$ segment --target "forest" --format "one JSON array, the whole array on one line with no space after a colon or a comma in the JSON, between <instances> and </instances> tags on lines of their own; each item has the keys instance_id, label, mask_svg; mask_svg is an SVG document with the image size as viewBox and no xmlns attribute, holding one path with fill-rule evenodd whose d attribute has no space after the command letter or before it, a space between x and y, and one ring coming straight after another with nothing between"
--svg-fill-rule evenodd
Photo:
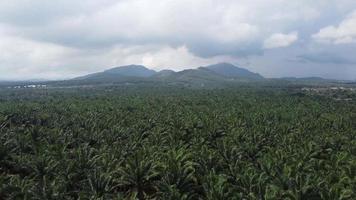
<instances>
[{"instance_id":1,"label":"forest","mask_svg":"<svg viewBox=\"0 0 356 200\"><path fill-rule=\"evenodd\" d=\"M306 92L297 88L287 88L241 87L211 90L207 89L192 89L176 87L147 87L122 86L118 87L55 89L1 89L0 96L0 199L168 199L205 199L209 200L244 199L276 200L281 199L356 199L356 93L348 93L346 98L335 98L336 92L331 96Z\"/></svg>"}]
</instances>

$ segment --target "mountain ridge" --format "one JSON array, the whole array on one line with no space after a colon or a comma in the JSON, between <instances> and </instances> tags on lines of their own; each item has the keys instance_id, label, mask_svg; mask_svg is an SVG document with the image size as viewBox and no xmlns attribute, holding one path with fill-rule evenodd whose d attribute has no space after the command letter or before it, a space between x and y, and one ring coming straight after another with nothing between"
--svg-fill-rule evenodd
<instances>
[{"instance_id":1,"label":"mountain ridge","mask_svg":"<svg viewBox=\"0 0 356 200\"><path fill-rule=\"evenodd\" d=\"M127 65L119 67L115 67L104 71L90 74L83 76L77 77L71 80L79 80L88 81L92 80L99 81L128 81L128 78L142 79L161 80L170 81L168 80L177 81L192 81L196 80L213 81L227 81L230 79L263 79L263 77L257 73L254 73L246 69L238 67L234 65L227 63L217 63L217 64L199 67L194 69L190 69L182 70L177 72L168 69L162 70L158 72L154 70L148 68L142 65Z\"/></svg>"},{"instance_id":2,"label":"mountain ridge","mask_svg":"<svg viewBox=\"0 0 356 200\"><path fill-rule=\"evenodd\" d=\"M209 65L204 67L200 67L200 68L204 68L212 71L223 76L230 78L242 78L259 79L263 79L264 77L257 73L252 72L244 68L241 68L232 64L228 63L216 63L218 64Z\"/></svg>"},{"instance_id":3,"label":"mountain ridge","mask_svg":"<svg viewBox=\"0 0 356 200\"><path fill-rule=\"evenodd\" d=\"M149 69L144 66L140 65L124 65L126 66L115 67L108 69L104 71L85 75L83 76L77 77L71 80L92 80L107 79L109 80L122 77L135 77L144 78L149 77L157 73L156 71Z\"/></svg>"}]
</instances>

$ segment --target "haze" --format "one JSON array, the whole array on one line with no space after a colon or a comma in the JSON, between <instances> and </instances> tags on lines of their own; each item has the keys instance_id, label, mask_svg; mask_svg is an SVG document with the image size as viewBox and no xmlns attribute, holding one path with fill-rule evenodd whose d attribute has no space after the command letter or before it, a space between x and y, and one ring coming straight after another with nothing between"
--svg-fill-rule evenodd
<instances>
[{"instance_id":1,"label":"haze","mask_svg":"<svg viewBox=\"0 0 356 200\"><path fill-rule=\"evenodd\" d=\"M302 77L317 76L326 78L352 80L356 80L356 0L300 0L296 1L282 0L151 0L87 0L83 1L63 0L59 1L37 0L1 0L0 5L0 80L42 79L64 79L104 70L116 66L131 64L140 64L155 70L166 69L180 70L220 62L228 62L261 74L266 77Z\"/></svg>"}]
</instances>

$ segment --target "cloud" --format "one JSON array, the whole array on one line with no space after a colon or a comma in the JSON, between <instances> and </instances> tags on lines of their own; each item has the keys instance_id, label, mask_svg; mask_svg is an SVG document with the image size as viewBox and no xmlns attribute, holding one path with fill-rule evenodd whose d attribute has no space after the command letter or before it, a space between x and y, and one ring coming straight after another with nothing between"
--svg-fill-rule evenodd
<instances>
[{"instance_id":1,"label":"cloud","mask_svg":"<svg viewBox=\"0 0 356 200\"><path fill-rule=\"evenodd\" d=\"M246 49L252 53L257 50L255 42L261 37L259 27L243 15L248 12L248 6L242 4L239 6L235 3L228 1L222 4L218 1L206 0L199 0L192 2L187 0L175 1L168 1L156 0L150 1L134 0L130 1L124 0L109 6L88 14L84 13L77 15L72 15L60 17L40 29L31 27L26 30L26 34L37 40L42 40L48 42L60 43L69 46L83 48L95 48L106 47L111 45L122 44L142 45L147 44L167 44L173 46L177 46L186 45L189 49L194 49L194 53L203 56L213 56L226 53L234 54ZM207 53L205 48L199 48L201 43L209 44L212 50ZM216 48L218 46L224 46L224 49Z\"/></svg>"},{"instance_id":2,"label":"cloud","mask_svg":"<svg viewBox=\"0 0 356 200\"><path fill-rule=\"evenodd\" d=\"M0 34L0 62L0 80L21 80L31 78L39 78L54 79L71 78L85 74L101 71L113 67L132 64L140 64L156 70L168 69L181 70L219 62L226 62L236 63L238 59L228 56L218 56L207 58L203 58L196 56L190 52L186 46L179 46L175 48L165 45L119 45L109 48L97 49L89 51L87 50L72 48L44 42L37 42L18 37L5 36Z\"/></svg>"},{"instance_id":3,"label":"cloud","mask_svg":"<svg viewBox=\"0 0 356 200\"><path fill-rule=\"evenodd\" d=\"M346 65L351 65L356 64L356 60L353 60L348 58L344 56L340 56L332 53L328 53L324 52L323 53L309 54L301 55L297 56L297 61L302 62L307 62L322 63L327 64Z\"/></svg>"},{"instance_id":4,"label":"cloud","mask_svg":"<svg viewBox=\"0 0 356 200\"><path fill-rule=\"evenodd\" d=\"M298 40L298 34L297 32L293 32L288 34L277 33L272 35L264 41L264 43L263 47L266 49L271 49L276 48L285 47L289 46Z\"/></svg>"},{"instance_id":5,"label":"cloud","mask_svg":"<svg viewBox=\"0 0 356 200\"><path fill-rule=\"evenodd\" d=\"M310 3L310 1L302 0L302 4L288 1L272 0L265 2L258 0L241 0L237 1L227 0L195 0L194 2L186 0L153 0L149 1L139 0L124 0L116 1L112 0L98 1L93 0L81 1L74 1L64 0L59 2L40 0L34 4L29 0L14 0L0 4L0 15L3 22L10 24L18 29L18 33L32 39L56 43L72 47L89 48L105 47L109 45L124 44L140 45L150 43L162 43L174 46L186 45L192 52L200 56L213 56L225 54L238 55L251 55L260 53L265 36L278 32L290 31L290 24L307 23L317 19L320 15L319 9L325 7L319 3ZM212 46L208 51L205 46Z\"/></svg>"},{"instance_id":6,"label":"cloud","mask_svg":"<svg viewBox=\"0 0 356 200\"><path fill-rule=\"evenodd\" d=\"M323 43L338 44L342 44L355 43L356 41L356 10L355 10L348 16L337 26L328 26L324 28L323 28L317 33L312 36L316 41Z\"/></svg>"},{"instance_id":7,"label":"cloud","mask_svg":"<svg viewBox=\"0 0 356 200\"><path fill-rule=\"evenodd\" d=\"M101 1L93 0L76 1L68 0L54 1L42 0L38 0L34 1L30 0L2 0L0 3L0 18L3 23L7 23L24 27L44 25L51 24L52 22L60 20L64 18L70 18L78 16L88 15L109 6L113 5L117 1L107 0L99 0Z\"/></svg>"},{"instance_id":8,"label":"cloud","mask_svg":"<svg viewBox=\"0 0 356 200\"><path fill-rule=\"evenodd\" d=\"M186 66L197 66L219 61L234 62L244 61L248 63L259 72L267 72L269 68L263 69L263 63L275 62L272 65L278 65L285 56L288 49L302 52L309 48L318 48L324 44L314 42L310 39L311 35L323 28L327 24L336 24L339 19L356 9L356 1L352 0L301 0L297 1L275 0L264 1L260 0L102 0L86 0L82 1L64 0L59 1L37 0L1 0L0 6L0 78L47 77L55 78L70 77L96 71L123 64L146 64L157 69L164 66L182 70ZM286 66L283 72L292 74L297 71L297 66ZM333 52L338 56L347 52L346 47ZM271 58L270 48L281 55ZM270 74L280 75L279 71L271 71ZM290 60L297 55L288 55ZM340 25L333 28L344 27ZM17 49L14 44L21 47ZM344 36L344 40L350 39Z\"/></svg>"},{"instance_id":9,"label":"cloud","mask_svg":"<svg viewBox=\"0 0 356 200\"><path fill-rule=\"evenodd\" d=\"M67 59L69 55L75 53L76 51L70 48L54 44L39 42L34 41L19 37L13 36L8 36L0 34L0 74L0 79L12 79L23 78L36 74L40 76L45 74L42 73L47 71L46 75L51 76L55 75L59 71L60 71L63 64L62 60Z\"/></svg>"}]
</instances>

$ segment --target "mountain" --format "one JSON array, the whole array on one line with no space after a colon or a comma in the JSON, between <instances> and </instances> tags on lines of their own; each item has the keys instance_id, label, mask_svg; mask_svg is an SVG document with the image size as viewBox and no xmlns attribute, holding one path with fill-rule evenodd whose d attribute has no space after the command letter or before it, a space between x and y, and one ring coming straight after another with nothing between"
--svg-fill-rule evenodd
<instances>
[{"instance_id":1,"label":"mountain","mask_svg":"<svg viewBox=\"0 0 356 200\"><path fill-rule=\"evenodd\" d=\"M201 80L208 81L224 81L225 78L218 74L212 71L204 69L205 68L199 68L197 69L189 69L174 73L167 77L169 80L180 81L203 81Z\"/></svg>"},{"instance_id":2,"label":"mountain","mask_svg":"<svg viewBox=\"0 0 356 200\"><path fill-rule=\"evenodd\" d=\"M199 68L197 69L189 69L178 72L172 75L171 79L172 78L175 80L187 81L192 80L198 80L217 81L223 81L224 79L225 78L216 73L212 71L204 69Z\"/></svg>"},{"instance_id":3,"label":"mountain","mask_svg":"<svg viewBox=\"0 0 356 200\"><path fill-rule=\"evenodd\" d=\"M152 70L140 65L129 65L125 66L117 67L106 70L102 72L95 73L73 79L74 80L103 80L112 81L120 79L137 78L144 78L149 77L157 73L156 71Z\"/></svg>"},{"instance_id":4,"label":"mountain","mask_svg":"<svg viewBox=\"0 0 356 200\"><path fill-rule=\"evenodd\" d=\"M158 72L153 75L152 78L163 78L168 77L174 74L175 73L176 73L175 71L171 70L162 70Z\"/></svg>"},{"instance_id":5,"label":"mountain","mask_svg":"<svg viewBox=\"0 0 356 200\"><path fill-rule=\"evenodd\" d=\"M156 78L157 81L162 81L169 85L180 85L188 87L197 88L214 88L223 87L226 83L231 81L224 77L214 72L204 68L199 68L197 69L189 69L177 72L171 72L166 74L166 76L161 76Z\"/></svg>"},{"instance_id":6,"label":"mountain","mask_svg":"<svg viewBox=\"0 0 356 200\"><path fill-rule=\"evenodd\" d=\"M136 77L148 77L153 75L158 72L147 68L141 65L129 65L127 66L123 66L114 68L104 71L105 73L118 74L123 76Z\"/></svg>"},{"instance_id":7,"label":"mountain","mask_svg":"<svg viewBox=\"0 0 356 200\"><path fill-rule=\"evenodd\" d=\"M218 64L202 67L195 69L189 69L177 72L170 70L164 70L157 72L140 65L132 65L117 67L101 72L91 74L73 79L71 80L86 84L123 82L127 83L148 82L146 81L155 82L164 82L168 84L181 84L193 86L198 86L219 85L234 81L259 80L264 78L261 75L254 73L242 68L237 67L231 64L225 63L220 63Z\"/></svg>"},{"instance_id":8,"label":"mountain","mask_svg":"<svg viewBox=\"0 0 356 200\"><path fill-rule=\"evenodd\" d=\"M238 67L234 65L227 63L220 63L216 64L203 67L201 67L212 71L220 75L230 78L237 78L256 79L263 79L263 78L260 74L256 73L254 73L246 69Z\"/></svg>"}]
</instances>

